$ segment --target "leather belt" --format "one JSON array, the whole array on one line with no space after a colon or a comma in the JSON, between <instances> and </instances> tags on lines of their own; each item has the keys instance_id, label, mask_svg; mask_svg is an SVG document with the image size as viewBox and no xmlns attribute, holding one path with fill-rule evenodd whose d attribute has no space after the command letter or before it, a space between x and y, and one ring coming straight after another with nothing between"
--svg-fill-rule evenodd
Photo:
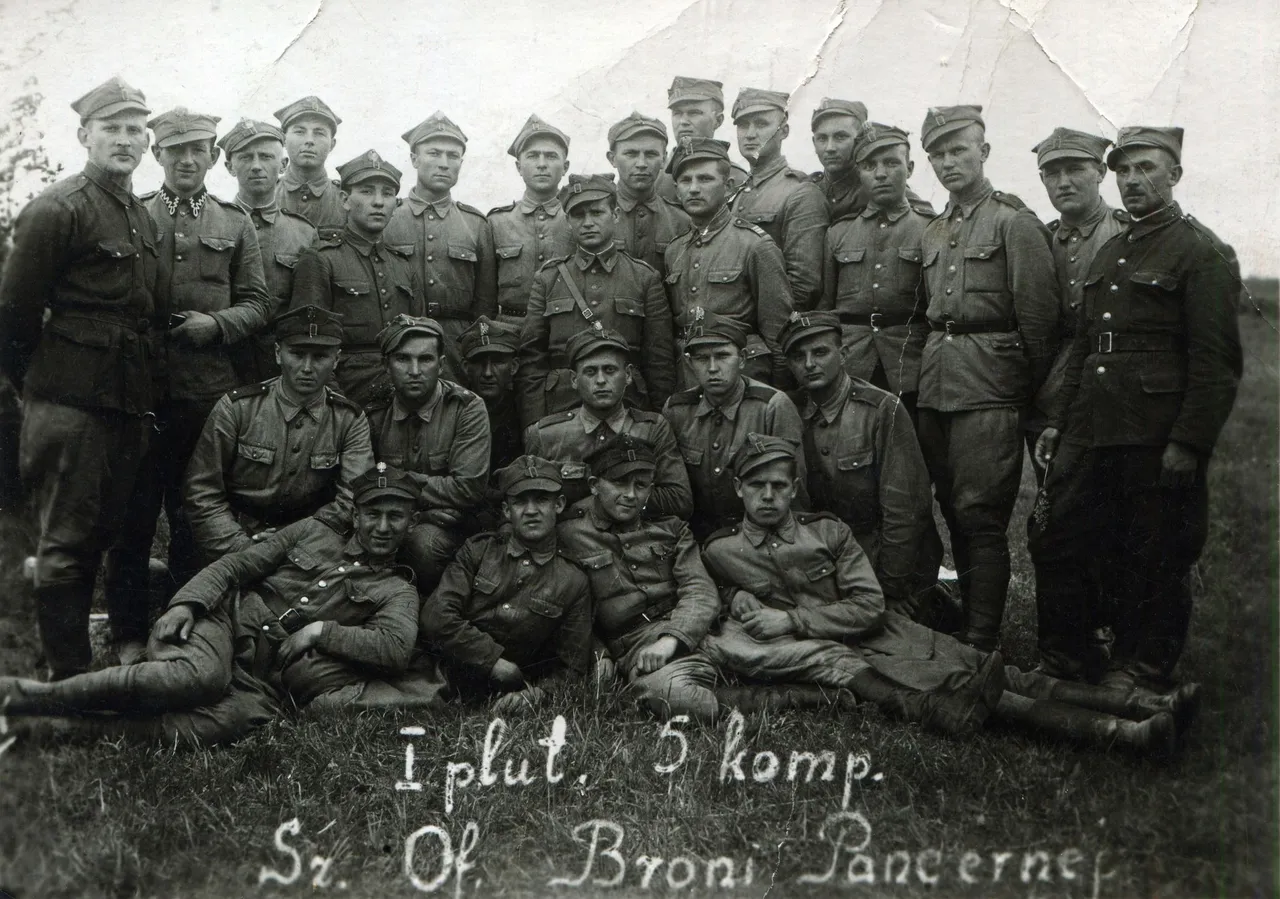
<instances>
[{"instance_id":1,"label":"leather belt","mask_svg":"<svg viewBox=\"0 0 1280 899\"><path fill-rule=\"evenodd\" d=\"M1180 352L1186 347L1181 335L1169 334L1128 334L1112 332L1102 332L1093 339L1093 348L1096 353L1105 354L1116 352Z\"/></svg>"},{"instance_id":2,"label":"leather belt","mask_svg":"<svg viewBox=\"0 0 1280 899\"><path fill-rule=\"evenodd\" d=\"M119 326L140 333L149 333L152 321L148 318L105 310L85 310L65 308L56 308L51 311L51 318L79 319L97 323Z\"/></svg>"},{"instance_id":3,"label":"leather belt","mask_svg":"<svg viewBox=\"0 0 1280 899\"><path fill-rule=\"evenodd\" d=\"M945 332L948 336L968 334L987 333L1003 333L1017 330L1016 319L1005 319L981 321L966 321L962 322L951 320L941 322L929 319L929 325L932 331L939 332Z\"/></svg>"},{"instance_id":4,"label":"leather belt","mask_svg":"<svg viewBox=\"0 0 1280 899\"><path fill-rule=\"evenodd\" d=\"M612 637L606 640L615 656L621 656L621 652L615 650L615 646L620 644L621 640L636 630L659 619L674 609L677 604L675 598L669 598L648 605L634 617Z\"/></svg>"},{"instance_id":5,"label":"leather belt","mask_svg":"<svg viewBox=\"0 0 1280 899\"><path fill-rule=\"evenodd\" d=\"M519 309L509 306L498 305L497 310L497 315L504 316L521 318L526 316L527 309Z\"/></svg>"},{"instance_id":6,"label":"leather belt","mask_svg":"<svg viewBox=\"0 0 1280 899\"><path fill-rule=\"evenodd\" d=\"M877 312L869 314L858 314L841 312L837 314L841 323L862 326L870 326L873 330L909 324L913 318L913 313L905 313L901 312L885 313Z\"/></svg>"},{"instance_id":7,"label":"leather belt","mask_svg":"<svg viewBox=\"0 0 1280 899\"><path fill-rule=\"evenodd\" d=\"M433 318L439 320L457 320L469 322L474 321L474 316L470 311L464 310L453 310L440 308L439 304L428 303L428 315Z\"/></svg>"}]
</instances>

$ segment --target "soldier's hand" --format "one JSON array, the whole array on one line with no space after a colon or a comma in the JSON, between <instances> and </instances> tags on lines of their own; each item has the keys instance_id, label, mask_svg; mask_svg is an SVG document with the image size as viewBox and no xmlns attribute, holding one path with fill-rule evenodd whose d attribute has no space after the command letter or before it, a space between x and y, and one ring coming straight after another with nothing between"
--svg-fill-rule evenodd
<instances>
[{"instance_id":1,"label":"soldier's hand","mask_svg":"<svg viewBox=\"0 0 1280 899\"><path fill-rule=\"evenodd\" d=\"M251 540L256 543L266 539L276 533L278 529L274 527L270 527L252 534L251 536Z\"/></svg>"},{"instance_id":2,"label":"soldier's hand","mask_svg":"<svg viewBox=\"0 0 1280 899\"><path fill-rule=\"evenodd\" d=\"M221 330L215 318L205 313L191 311L184 314L183 323L169 331L169 336L180 344L198 347L208 346L216 342L221 337Z\"/></svg>"},{"instance_id":3,"label":"soldier's hand","mask_svg":"<svg viewBox=\"0 0 1280 899\"><path fill-rule=\"evenodd\" d=\"M507 693L500 697L493 703L492 710L496 715L506 715L534 709L546 695L540 687L530 686L523 689Z\"/></svg>"},{"instance_id":4,"label":"soldier's hand","mask_svg":"<svg viewBox=\"0 0 1280 899\"><path fill-rule=\"evenodd\" d=\"M1047 426L1041 433L1035 444L1035 461L1046 469L1056 454L1061 435L1059 429Z\"/></svg>"},{"instance_id":5,"label":"soldier's hand","mask_svg":"<svg viewBox=\"0 0 1280 899\"><path fill-rule=\"evenodd\" d=\"M525 682L523 673L517 665L503 658L499 658L494 664L489 674L490 681L509 690L516 690L524 686Z\"/></svg>"},{"instance_id":6,"label":"soldier's hand","mask_svg":"<svg viewBox=\"0 0 1280 899\"><path fill-rule=\"evenodd\" d=\"M595 680L598 687L606 687L612 684L616 678L617 668L616 663L606 654L600 654L596 659L594 669Z\"/></svg>"},{"instance_id":7,"label":"soldier's hand","mask_svg":"<svg viewBox=\"0 0 1280 899\"><path fill-rule=\"evenodd\" d=\"M738 590L734 595L730 604L730 610L732 617L741 621L747 612L763 608L763 603L752 594L743 590Z\"/></svg>"},{"instance_id":8,"label":"soldier's hand","mask_svg":"<svg viewBox=\"0 0 1280 899\"><path fill-rule=\"evenodd\" d=\"M1172 488L1184 488L1193 484L1200 458L1194 451L1176 442L1169 442L1162 456L1162 468L1159 481L1160 486Z\"/></svg>"},{"instance_id":9,"label":"soldier's hand","mask_svg":"<svg viewBox=\"0 0 1280 899\"><path fill-rule=\"evenodd\" d=\"M181 603L170 607L164 612L155 623L153 630L157 639L163 642L178 645L183 644L188 640L196 618L195 610L191 604Z\"/></svg>"},{"instance_id":10,"label":"soldier's hand","mask_svg":"<svg viewBox=\"0 0 1280 899\"><path fill-rule=\"evenodd\" d=\"M792 632L792 624L788 613L784 611L766 608L761 608L747 613L742 620L744 628L752 637L762 640L772 639Z\"/></svg>"},{"instance_id":11,"label":"soldier's hand","mask_svg":"<svg viewBox=\"0 0 1280 899\"><path fill-rule=\"evenodd\" d=\"M668 663L679 647L679 642L674 636L664 635L641 649L636 656L635 672L642 674L647 674L659 669Z\"/></svg>"},{"instance_id":12,"label":"soldier's hand","mask_svg":"<svg viewBox=\"0 0 1280 899\"><path fill-rule=\"evenodd\" d=\"M277 659L281 668L286 668L299 658L307 651L315 647L323 634L324 622L316 621L308 624L288 637L281 646L278 652Z\"/></svg>"}]
</instances>

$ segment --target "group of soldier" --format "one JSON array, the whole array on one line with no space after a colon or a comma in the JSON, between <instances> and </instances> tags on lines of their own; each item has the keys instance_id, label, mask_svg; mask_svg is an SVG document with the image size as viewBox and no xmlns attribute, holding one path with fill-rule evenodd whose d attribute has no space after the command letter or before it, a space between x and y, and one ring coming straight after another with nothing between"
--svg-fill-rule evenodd
<instances>
[{"instance_id":1,"label":"group of soldier","mask_svg":"<svg viewBox=\"0 0 1280 899\"><path fill-rule=\"evenodd\" d=\"M403 134L417 182L401 198L402 172L371 149L327 170L341 119L316 96L289 103L269 122L243 119L219 137L216 118L180 107L151 118L142 93L114 78L76 101L86 168L38 196L19 217L0 295L4 372L24 394L20 462L39 530L33 588L49 680L0 679L8 714L78 732L121 732L205 742L231 740L287 708L434 707L448 696L496 697L494 710L508 712L574 676L622 681L654 712L714 720L727 706L749 709L863 701L947 733L968 733L993 715L1071 737L1168 753L1191 718L1198 689L1171 679L1191 621L1190 572L1207 535L1205 471L1241 374L1234 253L1172 199L1181 174L1181 128L1126 126L1115 141L1060 127L1034 148L1042 182L1061 217L1046 228L1018 198L992 188L981 106L929 108L919 140L949 200L940 214L907 187L914 168L908 131L871 121L862 102L824 98L810 118L822 172L811 177L788 166L789 95L743 88L730 110L745 171L714 136L726 113L720 82L677 76L668 93L671 125L634 112L608 129L610 174L567 175L570 137L533 114L509 146L525 194L486 214L453 198L468 137L439 111ZM1040 664L1031 672L1004 665L998 647L1010 576L1008 530L1028 450L1041 486L1027 530L1036 579ZM87 619L100 566L118 665L93 671ZM165 174L159 191L136 198L130 179L149 143ZM212 196L203 182L221 154L240 187L234 202ZM947 526L957 582L938 581L944 546L932 517L935 498ZM168 524L168 567L149 559L161 510ZM1126 209L1109 209L1098 191L1110 167Z\"/></svg>"}]
</instances>

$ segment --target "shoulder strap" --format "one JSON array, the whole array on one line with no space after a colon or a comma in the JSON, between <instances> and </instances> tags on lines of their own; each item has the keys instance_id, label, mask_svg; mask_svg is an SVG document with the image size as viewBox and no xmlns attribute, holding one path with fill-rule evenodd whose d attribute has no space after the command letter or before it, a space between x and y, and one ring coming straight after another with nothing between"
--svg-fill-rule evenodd
<instances>
[{"instance_id":1,"label":"shoulder strap","mask_svg":"<svg viewBox=\"0 0 1280 899\"><path fill-rule=\"evenodd\" d=\"M595 318L594 314L589 308L582 294L571 278L569 270L564 261L560 261L555 265L560 276L564 281L581 315L589 322Z\"/></svg>"}]
</instances>

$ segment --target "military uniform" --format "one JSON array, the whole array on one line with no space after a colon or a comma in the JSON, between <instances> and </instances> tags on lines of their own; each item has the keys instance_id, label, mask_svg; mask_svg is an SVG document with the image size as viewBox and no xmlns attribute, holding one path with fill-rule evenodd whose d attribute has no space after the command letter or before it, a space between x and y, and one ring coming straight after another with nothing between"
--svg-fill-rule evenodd
<instances>
[{"instance_id":1,"label":"military uniform","mask_svg":"<svg viewBox=\"0 0 1280 899\"><path fill-rule=\"evenodd\" d=\"M656 190L661 173L653 182L652 192L644 197L634 195L625 183L619 183L617 190L618 221L614 238L617 245L629 255L650 265L665 278L664 257L665 250L672 240L690 227L690 220L677 201L663 198ZM614 150L618 142L646 134L661 138L665 145L668 139L666 127L662 122L634 113L610 127L608 135L610 149Z\"/></svg>"},{"instance_id":2,"label":"military uniform","mask_svg":"<svg viewBox=\"0 0 1280 899\"><path fill-rule=\"evenodd\" d=\"M920 373L918 436L948 528L966 610L965 639L989 650L997 644L1011 566L1006 533L1020 483L1023 452L1021 425L1025 407L1043 380L1056 349L1059 299L1047 231L1018 198L994 190L985 179L981 191L961 204L953 200L925 229L922 240L930 333L923 353ZM922 131L925 150L940 138L982 121L979 106L931 109Z\"/></svg>"},{"instance_id":3,"label":"military uniform","mask_svg":"<svg viewBox=\"0 0 1280 899\"><path fill-rule=\"evenodd\" d=\"M507 467L523 452L523 430L520 424L514 389L508 389L502 397L483 397L488 418L490 435L490 472ZM482 316L461 334L458 344L459 353L464 362L487 356L510 359L516 355L520 333L514 326L489 320L486 316Z\"/></svg>"},{"instance_id":4,"label":"military uniform","mask_svg":"<svg viewBox=\"0 0 1280 899\"><path fill-rule=\"evenodd\" d=\"M329 238L341 233L346 223L346 213L341 195L341 181L331 178L324 171L311 180L305 180L295 165L286 169L278 183L276 195L279 207L307 219L317 230L322 238ZM308 115L323 118L331 123L334 133L342 120L320 99L309 95L273 113L287 132L290 122L299 117Z\"/></svg>"},{"instance_id":5,"label":"military uniform","mask_svg":"<svg viewBox=\"0 0 1280 899\"><path fill-rule=\"evenodd\" d=\"M1038 568L1046 573L1040 605L1064 655L1078 657L1089 622L1082 620L1078 583L1081 561L1098 556L1102 601L1115 609L1112 667L1139 679L1159 683L1169 677L1185 643L1192 605L1189 573L1207 538L1207 463L1233 403L1243 365L1236 314L1240 272L1233 249L1172 203L1134 222L1100 248L1086 277L1083 300L1060 399L1048 424L1063 431L1062 445L1046 480L1032 541ZM1172 442L1194 452L1201 460L1190 487L1161 487L1162 452ZM1182 130L1139 127L1122 129L1108 164L1128 146L1159 146L1179 159Z\"/></svg>"},{"instance_id":6,"label":"military uniform","mask_svg":"<svg viewBox=\"0 0 1280 899\"><path fill-rule=\"evenodd\" d=\"M718 81L682 76L675 76L668 90L668 110L680 103L691 100L697 101L706 100L713 100L722 112L724 108L723 83ZM678 190L672 173L675 160L675 152L673 148L664 172L659 175L655 191L660 198L679 207ZM749 174L747 170L736 164L731 163L728 187L730 196L747 181Z\"/></svg>"},{"instance_id":7,"label":"military uniform","mask_svg":"<svg viewBox=\"0 0 1280 899\"><path fill-rule=\"evenodd\" d=\"M22 477L30 492L39 530L35 553L36 605L44 654L55 677L86 669L91 661L87 617L101 553L118 533L152 426L157 400L153 329L163 330L161 301L158 295L158 232L126 177L114 176L90 161L83 171L47 188L17 216L0 292L0 366L24 399L19 454ZM114 77L72 105L84 120L131 111L149 113L141 93ZM146 629L145 608L136 605L108 608L116 638L140 636Z\"/></svg>"}]
</instances>

